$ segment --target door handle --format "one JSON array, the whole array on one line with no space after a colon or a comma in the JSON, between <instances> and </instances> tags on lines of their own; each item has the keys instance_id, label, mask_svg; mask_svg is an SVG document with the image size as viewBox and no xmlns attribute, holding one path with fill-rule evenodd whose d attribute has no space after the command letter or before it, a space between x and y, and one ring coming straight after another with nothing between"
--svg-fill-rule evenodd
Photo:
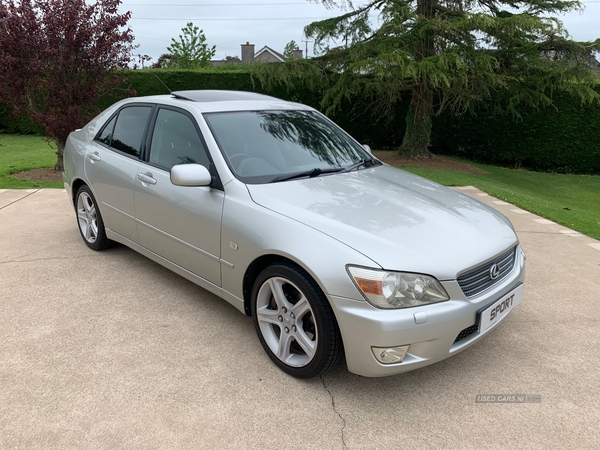
<instances>
[{"instance_id":1,"label":"door handle","mask_svg":"<svg viewBox=\"0 0 600 450\"><path fill-rule=\"evenodd\" d=\"M157 183L157 180L152 177L152 174L148 173L144 174L138 174L137 177L141 182L149 184L154 185Z\"/></svg>"},{"instance_id":2,"label":"door handle","mask_svg":"<svg viewBox=\"0 0 600 450\"><path fill-rule=\"evenodd\" d=\"M92 162L101 161L101 157L99 156L98 152L93 152L95 153L88 153L87 156Z\"/></svg>"}]
</instances>

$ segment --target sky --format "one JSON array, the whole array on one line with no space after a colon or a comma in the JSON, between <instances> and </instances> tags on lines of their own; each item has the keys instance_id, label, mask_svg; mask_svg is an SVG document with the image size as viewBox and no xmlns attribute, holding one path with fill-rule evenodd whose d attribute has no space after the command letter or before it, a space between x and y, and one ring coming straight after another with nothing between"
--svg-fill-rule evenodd
<instances>
[{"instance_id":1,"label":"sky","mask_svg":"<svg viewBox=\"0 0 600 450\"><path fill-rule=\"evenodd\" d=\"M306 43L303 33L304 27L314 21L336 16L343 12L339 9L328 9L316 1L300 0L123 0L120 12L131 11L132 17L129 23L136 38L135 43L139 45L134 53L149 55L155 62L161 54L166 53L172 38L177 38L188 21L192 22L203 30L209 45L216 45L216 54L214 59L222 59L226 56L240 56L240 44L248 42L255 45L256 52L266 45L279 52L283 52L284 46L293 39L304 51L308 46L308 57L314 56L312 43ZM583 41L595 40L600 37L600 0L581 0L585 7L584 12L574 12L557 17L562 21L573 39ZM355 5L365 3L359 0L355 0Z\"/></svg>"}]
</instances>

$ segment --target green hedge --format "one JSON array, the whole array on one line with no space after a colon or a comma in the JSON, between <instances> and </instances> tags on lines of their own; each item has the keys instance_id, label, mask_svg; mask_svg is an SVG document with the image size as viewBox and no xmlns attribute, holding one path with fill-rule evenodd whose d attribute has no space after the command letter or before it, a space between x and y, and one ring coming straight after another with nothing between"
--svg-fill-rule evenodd
<instances>
[{"instance_id":1,"label":"green hedge","mask_svg":"<svg viewBox=\"0 0 600 450\"><path fill-rule=\"evenodd\" d=\"M582 105L580 100L563 93L556 93L553 99L557 108L549 107L538 111L525 108L521 110L522 120L516 121L509 116L497 115L484 106L478 110L476 114L468 114L458 117L447 114L434 118L432 144L433 152L465 157L472 160L513 167L520 167L541 171L596 174L600 173L600 104Z\"/></svg>"},{"instance_id":2,"label":"green hedge","mask_svg":"<svg viewBox=\"0 0 600 450\"><path fill-rule=\"evenodd\" d=\"M518 123L510 117L494 115L485 105L478 110L476 115L455 116L444 114L434 119L432 149L434 153L462 156L476 161L546 171L600 174L600 104L582 106L579 100L564 94L557 94L554 99L557 109L547 108L538 111L525 109L521 112L523 119ZM213 89L253 91L306 104L320 109L321 93L299 88L289 91L284 86L267 91L254 81L248 69L227 68L196 71L174 70L132 70L125 73L137 95L142 96L169 93L157 76L172 90ZM346 102L331 118L357 139L378 149L392 149L400 146L405 132L405 119L409 99L397 104L396 119L390 122L371 116L366 107L366 102ZM0 107L0 131L15 133L41 133L41 129L22 117L12 116L7 107ZM103 109L112 104L118 98L104 98L99 101L99 108ZM122 96L127 96L125 85Z\"/></svg>"},{"instance_id":3,"label":"green hedge","mask_svg":"<svg viewBox=\"0 0 600 450\"><path fill-rule=\"evenodd\" d=\"M42 135L44 132L42 127L33 123L24 115L15 115L12 113L12 109L5 105L0 104L0 132L15 134L33 134Z\"/></svg>"}]
</instances>

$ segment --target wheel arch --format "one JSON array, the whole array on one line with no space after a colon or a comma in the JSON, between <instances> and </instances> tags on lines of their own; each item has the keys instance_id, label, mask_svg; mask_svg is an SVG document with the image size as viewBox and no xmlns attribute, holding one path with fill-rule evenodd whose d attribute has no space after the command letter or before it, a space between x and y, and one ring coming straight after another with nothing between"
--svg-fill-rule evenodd
<instances>
[{"instance_id":1,"label":"wheel arch","mask_svg":"<svg viewBox=\"0 0 600 450\"><path fill-rule=\"evenodd\" d=\"M296 261L283 255L273 254L267 254L256 258L247 268L244 275L242 284L244 305L244 311L247 316L251 316L251 298L253 286L256 279L263 270L269 266L278 263L282 263L289 264L301 270L311 277L323 292L322 287L318 280L314 277L312 273Z\"/></svg>"},{"instance_id":2,"label":"wheel arch","mask_svg":"<svg viewBox=\"0 0 600 450\"><path fill-rule=\"evenodd\" d=\"M71 186L71 198L73 206L75 207L76 203L76 196L79 189L84 185L89 187L89 186L84 180L80 178L77 178L72 181Z\"/></svg>"}]
</instances>

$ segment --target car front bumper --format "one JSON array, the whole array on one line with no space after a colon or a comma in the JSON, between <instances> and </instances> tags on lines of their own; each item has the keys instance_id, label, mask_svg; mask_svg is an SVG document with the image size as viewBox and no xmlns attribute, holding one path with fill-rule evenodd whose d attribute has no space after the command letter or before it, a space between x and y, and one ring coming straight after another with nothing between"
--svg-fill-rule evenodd
<instances>
[{"instance_id":1,"label":"car front bumper","mask_svg":"<svg viewBox=\"0 0 600 450\"><path fill-rule=\"evenodd\" d=\"M368 377L377 377L393 375L417 369L443 360L465 349L480 339L497 326L510 313L503 316L490 327L481 333L478 329L478 312L523 285L525 255L518 246L514 266L511 272L500 282L493 287L471 299L466 298L456 281L441 282L452 299L441 303L418 307L392 310L377 309L365 301L358 301L330 295L328 296L335 313L343 339L348 370L353 373ZM402 363L382 364L375 357L372 347L384 348L411 345ZM457 340L459 334L464 331L467 336Z\"/></svg>"}]
</instances>

